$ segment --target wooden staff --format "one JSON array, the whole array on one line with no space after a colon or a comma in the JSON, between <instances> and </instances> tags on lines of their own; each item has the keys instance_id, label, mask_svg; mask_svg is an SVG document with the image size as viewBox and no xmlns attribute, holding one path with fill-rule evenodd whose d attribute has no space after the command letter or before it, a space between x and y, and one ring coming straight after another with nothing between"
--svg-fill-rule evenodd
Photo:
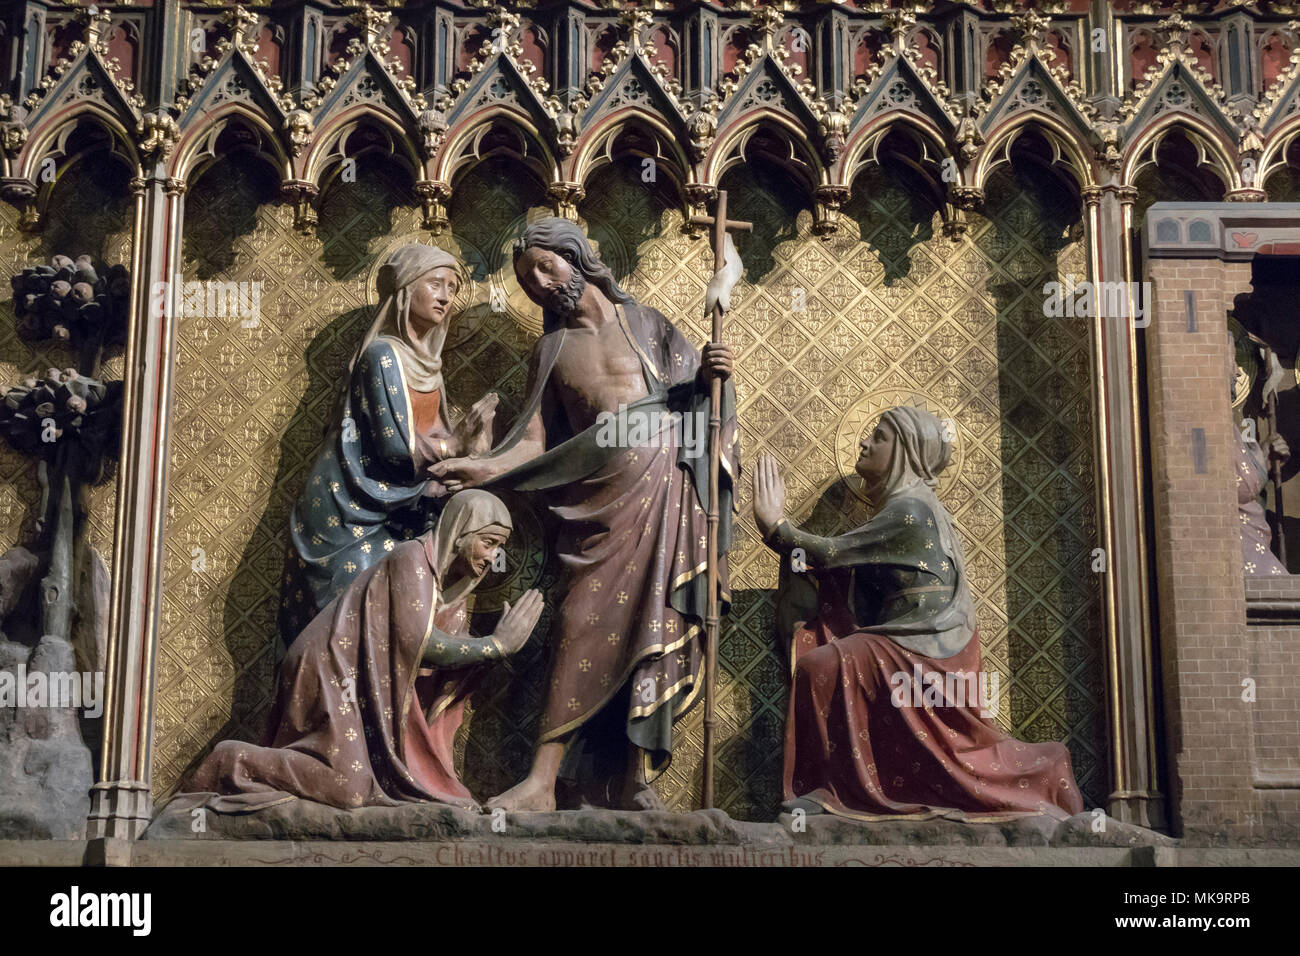
<instances>
[{"instance_id":1,"label":"wooden staff","mask_svg":"<svg viewBox=\"0 0 1300 956\"><path fill-rule=\"evenodd\" d=\"M711 380L711 400L709 426L709 490L707 520L707 598L705 664L705 707L703 743L703 780L702 809L712 809L714 800L714 759L716 722L715 705L715 691L720 620L718 591L719 587L718 547L719 511L719 487L722 379L714 375ZM692 224L713 226L715 276L723 270L725 263L727 229L752 230L752 223L727 219L727 193L719 189L714 216L693 216ZM713 305L711 342L722 342L724 310L720 302Z\"/></svg>"}]
</instances>

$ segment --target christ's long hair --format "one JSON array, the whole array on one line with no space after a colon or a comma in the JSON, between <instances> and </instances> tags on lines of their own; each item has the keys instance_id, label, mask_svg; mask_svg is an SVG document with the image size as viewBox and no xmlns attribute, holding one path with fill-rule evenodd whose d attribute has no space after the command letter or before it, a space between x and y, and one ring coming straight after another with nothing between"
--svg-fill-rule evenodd
<instances>
[{"instance_id":1,"label":"christ's long hair","mask_svg":"<svg viewBox=\"0 0 1300 956\"><path fill-rule=\"evenodd\" d=\"M589 282L596 286L612 303L630 303L635 299L619 286L609 268L599 258L585 234L577 224L564 218L549 217L537 221L526 227L522 237L514 244L513 257L515 263L528 248L540 248L561 256Z\"/></svg>"}]
</instances>

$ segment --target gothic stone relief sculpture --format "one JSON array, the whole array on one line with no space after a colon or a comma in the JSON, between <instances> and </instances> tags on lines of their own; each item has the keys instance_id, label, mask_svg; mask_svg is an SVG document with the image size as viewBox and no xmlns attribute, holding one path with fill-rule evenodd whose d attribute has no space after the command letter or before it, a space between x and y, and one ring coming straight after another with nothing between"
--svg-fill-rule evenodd
<instances>
[{"instance_id":1,"label":"gothic stone relief sculpture","mask_svg":"<svg viewBox=\"0 0 1300 956\"><path fill-rule=\"evenodd\" d=\"M639 809L662 806L648 782L671 760L674 724L702 691L702 633L707 601L706 525L708 448L702 438L709 407L712 375L730 376L733 356L726 344L708 344L701 354L665 316L624 293L577 224L550 217L531 224L514 250L515 275L530 298L545 309L544 333L533 347L525 408L504 440L486 457L451 459L430 469L452 489L479 484L539 493L561 524L556 549L563 572L538 744L530 774L488 805L519 811L555 809L557 780L564 779L564 804ZM728 382L722 402L719 552L724 556L731 541L732 477L738 472L734 390ZM724 612L728 601L725 557L718 574Z\"/></svg>"},{"instance_id":2,"label":"gothic stone relief sculpture","mask_svg":"<svg viewBox=\"0 0 1300 956\"><path fill-rule=\"evenodd\" d=\"M983 677L980 645L961 541L934 488L953 450L942 423L925 409L903 405L888 410L861 442L857 468L876 511L866 525L830 539L806 533L784 518L785 484L772 457L761 456L754 477L754 516L767 544L793 565L795 586L786 590L784 617L796 621L791 646L792 686L787 717L783 779L785 808L869 820L888 815L932 814L948 808L971 814L1046 813L1063 818L1083 811L1067 748L1061 743L1023 743L999 731L987 717L992 700Z\"/></svg>"},{"instance_id":3,"label":"gothic stone relief sculpture","mask_svg":"<svg viewBox=\"0 0 1300 956\"><path fill-rule=\"evenodd\" d=\"M416 243L394 251L378 274L379 309L352 360L334 421L291 517L280 613L280 631L286 645L359 574L392 552L398 543L427 531L447 490L428 474L428 466L445 458L488 448L498 396L489 392L453 427L449 422L449 404L442 373L442 349L451 319L450 309L462 282L462 266L449 252Z\"/></svg>"},{"instance_id":4,"label":"gothic stone relief sculpture","mask_svg":"<svg viewBox=\"0 0 1300 956\"><path fill-rule=\"evenodd\" d=\"M269 740L264 747L233 740L220 743L182 787L217 812L246 812L301 798L341 808L437 801L474 810L479 806L455 772L452 747L465 702L485 667L520 649L528 638L544 606L539 591L527 591L513 608L507 605L493 634L476 638L468 634L467 599L484 577L513 527L510 516L499 499L483 490L466 490L450 496L432 532L400 543L376 565L353 576L343 593L326 606L295 640L281 666Z\"/></svg>"}]
</instances>

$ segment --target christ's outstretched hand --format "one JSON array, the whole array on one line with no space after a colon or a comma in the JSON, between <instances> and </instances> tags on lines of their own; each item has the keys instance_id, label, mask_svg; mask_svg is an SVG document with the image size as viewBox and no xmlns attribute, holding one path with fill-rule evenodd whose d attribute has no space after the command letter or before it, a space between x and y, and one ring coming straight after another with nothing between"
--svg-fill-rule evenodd
<instances>
[{"instance_id":1,"label":"christ's outstretched hand","mask_svg":"<svg viewBox=\"0 0 1300 956\"><path fill-rule=\"evenodd\" d=\"M497 470L489 460L464 457L444 460L431 465L426 475L442 483L449 494L480 485L495 476Z\"/></svg>"}]
</instances>

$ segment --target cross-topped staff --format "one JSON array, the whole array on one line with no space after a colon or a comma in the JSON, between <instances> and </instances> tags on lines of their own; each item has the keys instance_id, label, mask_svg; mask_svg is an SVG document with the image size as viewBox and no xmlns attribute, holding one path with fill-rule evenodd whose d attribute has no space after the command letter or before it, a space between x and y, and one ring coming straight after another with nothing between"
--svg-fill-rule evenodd
<instances>
[{"instance_id":1,"label":"cross-topped staff","mask_svg":"<svg viewBox=\"0 0 1300 956\"><path fill-rule=\"evenodd\" d=\"M721 430L722 379L715 375L711 381L711 400L709 426L709 490L707 520L707 588L705 667L705 706L703 748L703 783L702 808L712 809L714 797L715 695L720 620L718 598L719 573L718 560L720 438ZM727 193L718 190L714 216L697 215L691 218L692 225L713 226L715 282L722 277L727 266L728 230L750 231L753 223L727 219ZM723 285L715 290L713 281L709 292L717 294L712 309L712 342L722 343L724 314L729 307L729 285L723 277ZM740 274L737 267L729 277L732 285ZM729 264L738 267L739 259ZM735 257L734 245L730 253Z\"/></svg>"}]
</instances>

